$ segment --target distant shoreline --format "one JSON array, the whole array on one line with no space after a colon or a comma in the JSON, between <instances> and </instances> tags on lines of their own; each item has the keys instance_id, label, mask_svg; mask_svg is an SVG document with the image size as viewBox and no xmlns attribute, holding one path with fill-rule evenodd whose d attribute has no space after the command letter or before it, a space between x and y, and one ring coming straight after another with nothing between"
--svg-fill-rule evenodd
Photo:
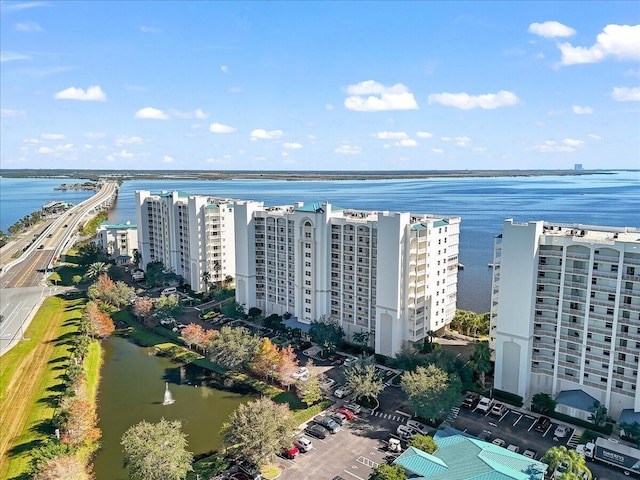
<instances>
[{"instance_id":1,"label":"distant shoreline","mask_svg":"<svg viewBox=\"0 0 640 480\"><path fill-rule=\"evenodd\" d=\"M544 176L576 176L600 174L613 174L616 170L447 170L425 171L225 171L213 172L209 171L169 170L160 172L143 170L137 171L107 170L67 170L5 169L0 171L0 176L8 178L56 178L90 180L95 181L101 178L123 181L128 180L161 180L165 179L184 180L202 180L206 181L244 179L261 179L295 181L379 180L398 179L457 178L488 177L521 177Z\"/></svg>"}]
</instances>

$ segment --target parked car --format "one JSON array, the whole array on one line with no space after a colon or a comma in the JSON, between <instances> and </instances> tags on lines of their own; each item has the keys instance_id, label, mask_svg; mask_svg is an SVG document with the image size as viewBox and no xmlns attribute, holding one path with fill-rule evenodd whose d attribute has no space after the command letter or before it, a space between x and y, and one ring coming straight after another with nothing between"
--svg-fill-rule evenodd
<instances>
[{"instance_id":1,"label":"parked car","mask_svg":"<svg viewBox=\"0 0 640 480\"><path fill-rule=\"evenodd\" d=\"M344 407L352 412L356 415L358 415L361 411L361 406L357 404L353 403L347 403Z\"/></svg>"},{"instance_id":2,"label":"parked car","mask_svg":"<svg viewBox=\"0 0 640 480\"><path fill-rule=\"evenodd\" d=\"M508 410L508 408L502 403L496 403L492 408L490 413L493 415L501 416L505 414Z\"/></svg>"},{"instance_id":3,"label":"parked car","mask_svg":"<svg viewBox=\"0 0 640 480\"><path fill-rule=\"evenodd\" d=\"M485 441L488 441L490 438L492 434L492 432L488 430L484 430L478 435L478 439Z\"/></svg>"},{"instance_id":4,"label":"parked car","mask_svg":"<svg viewBox=\"0 0 640 480\"><path fill-rule=\"evenodd\" d=\"M569 433L570 429L569 427L562 425L558 425L554 431L554 434L553 434L555 438L564 438Z\"/></svg>"},{"instance_id":5,"label":"parked car","mask_svg":"<svg viewBox=\"0 0 640 480\"><path fill-rule=\"evenodd\" d=\"M528 449L524 451L522 455L526 457L531 459L535 459L537 455L537 452L529 449Z\"/></svg>"},{"instance_id":6,"label":"parked car","mask_svg":"<svg viewBox=\"0 0 640 480\"><path fill-rule=\"evenodd\" d=\"M240 470L248 476L252 480L262 480L262 475L259 469L253 464L249 462L245 461L239 465Z\"/></svg>"},{"instance_id":7,"label":"parked car","mask_svg":"<svg viewBox=\"0 0 640 480\"><path fill-rule=\"evenodd\" d=\"M505 445L506 441L500 438L495 438L491 443L500 447L502 447Z\"/></svg>"},{"instance_id":8,"label":"parked car","mask_svg":"<svg viewBox=\"0 0 640 480\"><path fill-rule=\"evenodd\" d=\"M520 449L519 445L511 444L507 447L507 450L511 451L515 453L519 453Z\"/></svg>"},{"instance_id":9,"label":"parked car","mask_svg":"<svg viewBox=\"0 0 640 480\"><path fill-rule=\"evenodd\" d=\"M319 424L333 434L337 433L341 429L339 424L334 420L329 417L317 417L314 419L315 423Z\"/></svg>"},{"instance_id":10,"label":"parked car","mask_svg":"<svg viewBox=\"0 0 640 480\"><path fill-rule=\"evenodd\" d=\"M346 407L336 407L335 409L334 407L334 412L340 413L345 416L347 420L352 420L356 414Z\"/></svg>"},{"instance_id":11,"label":"parked car","mask_svg":"<svg viewBox=\"0 0 640 480\"><path fill-rule=\"evenodd\" d=\"M298 448L300 452L305 453L309 452L313 447L313 444L311 440L306 437L303 436L294 441L294 445Z\"/></svg>"},{"instance_id":12,"label":"parked car","mask_svg":"<svg viewBox=\"0 0 640 480\"><path fill-rule=\"evenodd\" d=\"M338 398L343 398L347 396L352 393L351 389L347 386L346 385L338 388L334 391L334 396Z\"/></svg>"},{"instance_id":13,"label":"parked car","mask_svg":"<svg viewBox=\"0 0 640 480\"><path fill-rule=\"evenodd\" d=\"M306 427L304 431L308 434L312 436L320 439L324 439L329 435L329 431L325 428L322 426L318 424L312 424L307 427Z\"/></svg>"},{"instance_id":14,"label":"parked car","mask_svg":"<svg viewBox=\"0 0 640 480\"><path fill-rule=\"evenodd\" d=\"M537 431L543 433L547 431L547 430L551 425L551 420L547 417L545 416L541 416L537 421L534 428Z\"/></svg>"},{"instance_id":15,"label":"parked car","mask_svg":"<svg viewBox=\"0 0 640 480\"><path fill-rule=\"evenodd\" d=\"M341 426L345 425L347 422L347 418L343 413L339 412L333 412L328 416Z\"/></svg>"},{"instance_id":16,"label":"parked car","mask_svg":"<svg viewBox=\"0 0 640 480\"><path fill-rule=\"evenodd\" d=\"M407 441L412 439L415 434L417 434L417 431L412 428L402 424L397 427L396 434L403 440Z\"/></svg>"},{"instance_id":17,"label":"parked car","mask_svg":"<svg viewBox=\"0 0 640 480\"><path fill-rule=\"evenodd\" d=\"M419 434L424 435L428 435L429 431L428 427L425 425L421 423L414 420L408 420L406 423L407 426L417 431Z\"/></svg>"},{"instance_id":18,"label":"parked car","mask_svg":"<svg viewBox=\"0 0 640 480\"><path fill-rule=\"evenodd\" d=\"M298 371L298 372L295 373L291 375L294 379L304 381L308 380L310 375L309 369L305 367L300 367Z\"/></svg>"},{"instance_id":19,"label":"parked car","mask_svg":"<svg viewBox=\"0 0 640 480\"><path fill-rule=\"evenodd\" d=\"M299 449L295 446L287 448L284 448L281 453L283 457L290 459L295 459L298 455L300 453Z\"/></svg>"},{"instance_id":20,"label":"parked car","mask_svg":"<svg viewBox=\"0 0 640 480\"><path fill-rule=\"evenodd\" d=\"M470 393L465 396L465 397L462 403L462 407L472 410L475 409L480 399L479 395L475 393Z\"/></svg>"},{"instance_id":21,"label":"parked car","mask_svg":"<svg viewBox=\"0 0 640 480\"><path fill-rule=\"evenodd\" d=\"M478 410L483 413L488 413L492 407L493 403L493 399L486 397L482 396L484 397L481 397L475 409L476 410Z\"/></svg>"}]
</instances>

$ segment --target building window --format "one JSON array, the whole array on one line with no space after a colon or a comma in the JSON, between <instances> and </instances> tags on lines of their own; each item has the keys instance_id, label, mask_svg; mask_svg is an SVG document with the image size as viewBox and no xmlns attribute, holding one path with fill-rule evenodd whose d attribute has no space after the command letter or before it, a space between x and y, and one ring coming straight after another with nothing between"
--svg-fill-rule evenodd
<instances>
[{"instance_id":1,"label":"building window","mask_svg":"<svg viewBox=\"0 0 640 480\"><path fill-rule=\"evenodd\" d=\"M616 381L615 384L616 388L622 389L623 387L623 382L621 381Z\"/></svg>"},{"instance_id":2,"label":"building window","mask_svg":"<svg viewBox=\"0 0 640 480\"><path fill-rule=\"evenodd\" d=\"M619 353L618 355L618 359L621 361L626 361L626 354L622 353Z\"/></svg>"}]
</instances>

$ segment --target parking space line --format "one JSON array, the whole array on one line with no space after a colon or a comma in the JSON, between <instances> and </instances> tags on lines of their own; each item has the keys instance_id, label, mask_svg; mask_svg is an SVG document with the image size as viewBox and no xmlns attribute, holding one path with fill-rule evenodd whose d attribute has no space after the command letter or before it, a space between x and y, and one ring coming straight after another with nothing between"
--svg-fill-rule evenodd
<instances>
[{"instance_id":1,"label":"parking space line","mask_svg":"<svg viewBox=\"0 0 640 480\"><path fill-rule=\"evenodd\" d=\"M357 458L357 462L361 463L366 466L370 468L374 468L378 467L379 464L371 460L366 457L361 456Z\"/></svg>"},{"instance_id":2,"label":"parking space line","mask_svg":"<svg viewBox=\"0 0 640 480\"><path fill-rule=\"evenodd\" d=\"M358 476L347 470L344 470L344 472L360 480L366 480L364 479L363 478Z\"/></svg>"},{"instance_id":3,"label":"parking space line","mask_svg":"<svg viewBox=\"0 0 640 480\"><path fill-rule=\"evenodd\" d=\"M500 417L499 421L501 421L511 412L509 411L508 411Z\"/></svg>"},{"instance_id":4,"label":"parking space line","mask_svg":"<svg viewBox=\"0 0 640 480\"><path fill-rule=\"evenodd\" d=\"M513 426L515 426L519 423L523 416L523 414L520 414L518 418L513 424Z\"/></svg>"}]
</instances>

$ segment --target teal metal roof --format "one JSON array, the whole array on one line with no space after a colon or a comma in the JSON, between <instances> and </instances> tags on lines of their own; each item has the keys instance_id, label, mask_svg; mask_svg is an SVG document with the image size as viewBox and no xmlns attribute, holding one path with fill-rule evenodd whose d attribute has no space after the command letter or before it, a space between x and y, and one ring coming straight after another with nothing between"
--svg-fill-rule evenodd
<instances>
[{"instance_id":1,"label":"teal metal roof","mask_svg":"<svg viewBox=\"0 0 640 480\"><path fill-rule=\"evenodd\" d=\"M138 225L129 223L109 224L108 222L101 222L99 225L104 227L108 229L136 229Z\"/></svg>"},{"instance_id":2,"label":"teal metal roof","mask_svg":"<svg viewBox=\"0 0 640 480\"><path fill-rule=\"evenodd\" d=\"M215 204L209 204L204 207L206 209L219 209L219 205Z\"/></svg>"},{"instance_id":3,"label":"teal metal roof","mask_svg":"<svg viewBox=\"0 0 640 480\"><path fill-rule=\"evenodd\" d=\"M325 211L326 207L326 203L320 202L315 202L307 204L295 208L295 210L305 212L323 213Z\"/></svg>"},{"instance_id":4,"label":"teal metal roof","mask_svg":"<svg viewBox=\"0 0 640 480\"><path fill-rule=\"evenodd\" d=\"M451 428L437 431L434 437L438 450L431 455L411 447L398 457L394 463L401 465L412 474L415 480L543 480L546 465L492 444L480 440L467 434Z\"/></svg>"},{"instance_id":5,"label":"teal metal roof","mask_svg":"<svg viewBox=\"0 0 640 480\"><path fill-rule=\"evenodd\" d=\"M179 197L189 197L190 195L189 193L182 191L175 191ZM160 197L168 197L172 196L173 192L169 191L166 191L159 194Z\"/></svg>"},{"instance_id":6,"label":"teal metal roof","mask_svg":"<svg viewBox=\"0 0 640 480\"><path fill-rule=\"evenodd\" d=\"M426 230L429 228L421 224L416 224L411 226L411 230L414 231L419 231Z\"/></svg>"},{"instance_id":7,"label":"teal metal roof","mask_svg":"<svg viewBox=\"0 0 640 480\"><path fill-rule=\"evenodd\" d=\"M444 219L440 220L438 220L433 223L434 227L439 227L446 226L449 224L448 220Z\"/></svg>"}]
</instances>

